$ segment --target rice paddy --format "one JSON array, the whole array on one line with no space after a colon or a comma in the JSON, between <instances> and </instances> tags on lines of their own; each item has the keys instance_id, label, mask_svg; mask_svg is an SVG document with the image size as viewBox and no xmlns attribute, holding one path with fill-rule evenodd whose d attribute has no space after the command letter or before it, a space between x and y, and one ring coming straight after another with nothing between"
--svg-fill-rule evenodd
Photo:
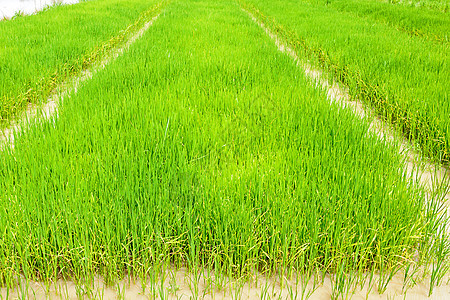
<instances>
[{"instance_id":1,"label":"rice paddy","mask_svg":"<svg viewBox=\"0 0 450 300\"><path fill-rule=\"evenodd\" d=\"M417 12L417 6L392 5L388 3L380 4L378 0L335 0L331 1L323 0L309 0L309 2L323 5L338 11L347 13L358 17L371 19L377 22L384 23L410 35L417 36L439 43L449 42L448 31L450 27L450 19L446 10L442 11L433 11L435 10ZM447 3L447 11L450 7L448 1ZM421 1L422 5L425 2Z\"/></svg>"},{"instance_id":2,"label":"rice paddy","mask_svg":"<svg viewBox=\"0 0 450 300\"><path fill-rule=\"evenodd\" d=\"M78 73L89 66L106 52L124 40L130 32L145 21L148 14L152 14L156 1L140 1L104 0L82 2L76 5L64 6L56 6L36 15L19 17L14 20L0 22L0 74L1 78L0 87L0 126L4 126L25 109L29 103L38 104L43 102L54 88L70 76Z\"/></svg>"},{"instance_id":3,"label":"rice paddy","mask_svg":"<svg viewBox=\"0 0 450 300\"><path fill-rule=\"evenodd\" d=\"M392 5L401 5L419 9L427 9L431 10L438 11L448 12L450 8L450 1L448 0L376 0L379 1L386 2Z\"/></svg>"},{"instance_id":4,"label":"rice paddy","mask_svg":"<svg viewBox=\"0 0 450 300\"><path fill-rule=\"evenodd\" d=\"M257 17L282 36L300 55L326 69L331 77L349 87L350 93L372 107L388 122L392 124L415 144L425 155L448 165L450 152L450 133L448 95L448 83L450 79L447 34L449 26L447 13L442 19L444 33L437 34L444 38L442 42L405 32L391 22L377 21L372 18L341 11L332 5L319 5L304 1L276 1L250 0L241 2L243 7L253 12ZM428 25L429 21L426 14L421 22ZM422 17L422 13L416 11L417 19ZM427 27L423 25L415 27Z\"/></svg>"},{"instance_id":5,"label":"rice paddy","mask_svg":"<svg viewBox=\"0 0 450 300\"><path fill-rule=\"evenodd\" d=\"M68 57L48 58L48 65L30 64L34 71L13 73L24 81L36 80L31 74L61 70L75 64L75 70L63 76L78 75L86 55L133 24L134 31L142 22L160 14L156 22L125 52L77 89L59 100L58 114L47 120L36 120L16 133L14 148L6 143L0 156L0 282L8 297L21 283L41 282L48 287L57 282L74 282L78 297L103 298L92 289L101 277L106 286L113 286L127 277L141 281L142 290L149 289L152 298L178 297L175 277L166 276L170 272L191 274L190 290L192 298L222 297L225 289L235 298L243 298L242 286L263 280L276 280L288 299L309 297L328 277L332 287L331 298L348 298L368 284L375 293L384 293L393 278L402 277L402 293L425 281L427 295L432 295L436 286L448 284L450 247L444 198L448 190L448 180L431 190L419 185L407 169L400 142L384 139L371 130L370 121L329 100L326 91L313 85L295 61L279 49L257 22L263 22L301 57L324 68L330 77L341 81L353 97L359 97L398 128L400 133L418 144L423 156L446 163L448 134L446 79L448 75L446 43L411 35L376 17L344 19L347 13L320 3L292 1L174 0L162 3L135 0L91 1L77 5L73 15L102 24L99 34ZM366 52L368 23L380 47L392 47L394 37L406 43L402 48L394 48L396 67L380 67L378 53ZM18 31L25 22L51 21L63 6L36 15L3 22ZM390 95L377 105L367 94L366 82ZM122 23L96 14L112 7L116 13L128 11ZM417 55L424 68L415 68L403 56L411 49L423 49ZM25 89L19 84L6 88L2 89L9 99L17 99ZM413 93L418 97L404 98L406 104L386 115L391 101ZM430 116L430 123L394 117L396 113ZM443 141L429 140L434 128L442 128ZM39 91L40 102L47 98L57 83ZM1 104L6 116L18 115L11 105ZM24 56L15 56L15 67L26 69ZM411 89L404 88L400 70L412 81ZM331 19L343 24L338 33L326 21ZM351 52L338 34L346 35L355 52ZM284 287L284 280L296 280L299 287ZM63 34L85 39L85 31ZM350 29L358 27L363 32L353 39ZM269 299L273 296L262 288L259 297ZM208 284L204 291L199 289L200 278ZM361 64L371 56L373 65ZM6 33L0 22L0 37ZM231 278L238 284L226 285ZM127 32L119 42L126 43ZM65 47L72 50L73 41Z\"/></svg>"}]
</instances>

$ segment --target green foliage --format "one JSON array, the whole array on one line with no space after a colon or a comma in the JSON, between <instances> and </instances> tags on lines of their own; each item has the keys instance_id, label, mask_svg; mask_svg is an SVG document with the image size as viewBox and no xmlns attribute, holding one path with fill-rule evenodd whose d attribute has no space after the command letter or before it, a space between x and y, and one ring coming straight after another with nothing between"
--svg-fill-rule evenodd
<instances>
[{"instance_id":1,"label":"green foliage","mask_svg":"<svg viewBox=\"0 0 450 300\"><path fill-rule=\"evenodd\" d=\"M245 2L251 4L255 13L297 51L299 56L312 61L328 71L331 76L349 87L350 93L372 107L389 122L401 131L423 151L424 155L445 163L450 163L450 108L448 96L448 84L450 77L448 44L412 36L385 23L363 17L347 15L326 6L291 0L276 1L250 0Z\"/></svg>"},{"instance_id":2,"label":"green foliage","mask_svg":"<svg viewBox=\"0 0 450 300\"><path fill-rule=\"evenodd\" d=\"M390 4L402 6L408 6L414 8L422 8L439 11L446 12L448 12L450 5L450 1L448 0L407 0L409 1L401 0L387 0L388 3ZM380 1L385 1L385 0L377 0Z\"/></svg>"},{"instance_id":3,"label":"green foliage","mask_svg":"<svg viewBox=\"0 0 450 300\"><path fill-rule=\"evenodd\" d=\"M57 5L35 15L27 16L0 23L0 78L0 126L4 126L30 103L39 103L46 99L49 94L56 86L70 76L79 72L91 63L93 57L99 57L112 47L121 42L132 29L141 24L132 24L142 14L138 21L142 22L146 10L152 10L156 1L136 0L97 0L66 6ZM123 30L130 24L134 25L127 31Z\"/></svg>"},{"instance_id":4,"label":"green foliage","mask_svg":"<svg viewBox=\"0 0 450 300\"><path fill-rule=\"evenodd\" d=\"M278 51L268 36L233 1L179 0L169 5L153 27L123 55L63 102L58 117L47 123L40 123L17 136L14 150L6 149L0 157L0 281L11 285L20 273L28 279L53 280L58 277L71 278L81 284L98 273L113 282L127 273L140 278L162 273L164 266L187 266L192 273L200 267L212 271L217 281L224 274L247 279L257 271L282 278L298 271L307 277L316 272L338 274L336 293L343 293L348 282L342 274L352 274L360 280L378 271L387 282L392 274L403 267L417 268L431 262L439 262L439 270L446 270L448 244L435 242L445 239L446 220L440 222L437 197L426 201L424 192L407 179L398 149L371 135L368 124L328 101L325 93L310 85L294 61Z\"/></svg>"},{"instance_id":5,"label":"green foliage","mask_svg":"<svg viewBox=\"0 0 450 300\"><path fill-rule=\"evenodd\" d=\"M400 5L391 5L387 3L381 3L377 0L335 0L330 3L324 2L326 0L304 0L312 3L323 4L329 4L328 7L335 10L371 20L387 24L399 30L414 36L421 37L439 43L449 43L450 15L444 12L432 11L428 10L422 11L418 11L416 7Z\"/></svg>"}]
</instances>

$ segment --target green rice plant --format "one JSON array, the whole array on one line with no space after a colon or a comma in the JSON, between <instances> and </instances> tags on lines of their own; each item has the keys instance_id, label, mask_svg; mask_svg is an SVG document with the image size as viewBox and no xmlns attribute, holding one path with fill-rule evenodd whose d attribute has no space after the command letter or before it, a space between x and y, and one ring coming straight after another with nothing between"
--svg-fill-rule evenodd
<instances>
[{"instance_id":1,"label":"green rice plant","mask_svg":"<svg viewBox=\"0 0 450 300\"><path fill-rule=\"evenodd\" d=\"M374 23L364 18L354 17L350 18L341 13L320 5L288 0L278 1L251 0L242 2L243 7L252 12L257 18L268 26L296 51L299 56L316 64L325 69L331 77L349 87L350 93L375 109L375 111L393 125L422 150L423 154L433 159L448 164L450 157L450 108L448 97L448 83L450 79L449 61L447 45L413 38L386 25ZM336 26L329 26L331 21Z\"/></svg>"},{"instance_id":2,"label":"green rice plant","mask_svg":"<svg viewBox=\"0 0 450 300\"><path fill-rule=\"evenodd\" d=\"M16 19L24 16L25 14L23 11L19 10L13 15L12 19Z\"/></svg>"},{"instance_id":3,"label":"green rice plant","mask_svg":"<svg viewBox=\"0 0 450 300\"><path fill-rule=\"evenodd\" d=\"M418 10L414 7L392 5L375 0L336 0L326 3L325 0L305 0L314 4L327 4L328 8L333 9L353 15L378 22L382 22L411 35L423 38L440 43L448 43L449 39L450 17L447 13L427 10Z\"/></svg>"},{"instance_id":4,"label":"green rice plant","mask_svg":"<svg viewBox=\"0 0 450 300\"><path fill-rule=\"evenodd\" d=\"M96 0L69 6L57 6L31 16L25 16L19 19L0 23L0 44L4 45L0 51L0 75L2 79L0 83L0 126L4 126L30 103L38 104L45 100L51 91L60 83L89 66L100 57L104 56L108 50L120 44L127 36L141 25L159 9L155 1L133 0Z\"/></svg>"},{"instance_id":5,"label":"green rice plant","mask_svg":"<svg viewBox=\"0 0 450 300\"><path fill-rule=\"evenodd\" d=\"M437 11L448 12L450 7L450 1L448 0L406 0L408 1L402 0L377 0L382 2L386 2L392 5L392 4L397 5L407 6L415 8L422 8L429 9Z\"/></svg>"},{"instance_id":6,"label":"green rice plant","mask_svg":"<svg viewBox=\"0 0 450 300\"><path fill-rule=\"evenodd\" d=\"M276 46L234 1L178 0L169 4L149 31L120 57L80 88L77 93L63 99L58 116L47 122L38 122L27 131L17 133L15 147L0 152L0 264L0 282L11 289L20 274L27 280L53 281L58 278L74 280L79 288L79 295L88 294L94 276L102 276L111 285L127 275L148 280L145 286L156 296L166 295L163 285L166 269L186 267L191 276L191 292L201 298L203 292L198 289L199 270L206 270L211 283L226 287L225 277L239 279L233 288L239 296L241 282L259 276L290 278L301 274L298 281L319 280L315 273L336 275L335 295L351 294L352 286L379 271L388 280L391 273L412 264L422 267L430 263L447 264L444 255L450 246L442 243L442 251L435 247L435 241L447 239L446 231L436 231L433 225L441 221L436 197L427 201L425 192L405 175L403 158L398 154L398 148L371 134L368 123L327 100L326 93L311 86L294 61L277 50ZM271 297L273 289L268 282L262 287L265 297Z\"/></svg>"}]
</instances>

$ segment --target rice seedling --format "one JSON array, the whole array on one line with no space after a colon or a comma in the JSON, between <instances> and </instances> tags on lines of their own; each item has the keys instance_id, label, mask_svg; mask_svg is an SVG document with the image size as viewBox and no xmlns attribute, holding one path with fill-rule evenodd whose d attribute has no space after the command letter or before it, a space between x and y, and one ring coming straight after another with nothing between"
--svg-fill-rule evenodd
<instances>
[{"instance_id":1,"label":"rice seedling","mask_svg":"<svg viewBox=\"0 0 450 300\"><path fill-rule=\"evenodd\" d=\"M415 8L419 8L429 9L437 11L448 12L450 7L450 1L446 0L393 0L377 0L379 1L386 2L392 5L400 5L407 6Z\"/></svg>"},{"instance_id":2,"label":"rice seedling","mask_svg":"<svg viewBox=\"0 0 450 300\"><path fill-rule=\"evenodd\" d=\"M280 36L296 51L299 56L319 65L327 71L330 76L349 87L350 93L372 107L383 117L417 145L424 155L441 162L448 163L450 158L450 129L448 97L448 83L450 79L447 45L412 37L385 24L375 23L364 18L356 17L350 18L346 15L320 5L288 0L281 1L250 0L241 2L243 7L250 11ZM336 26L329 26L331 21Z\"/></svg>"},{"instance_id":3,"label":"rice seedling","mask_svg":"<svg viewBox=\"0 0 450 300\"><path fill-rule=\"evenodd\" d=\"M335 0L327 2L323 0L304 0L312 3L325 5L329 8L361 17L371 19L378 22L382 22L394 27L411 35L423 38L440 43L449 43L449 38L448 34L450 26L450 17L447 13L427 10L417 10L415 7L392 5L375 0Z\"/></svg>"},{"instance_id":4,"label":"rice seedling","mask_svg":"<svg viewBox=\"0 0 450 300\"><path fill-rule=\"evenodd\" d=\"M128 53L112 63L73 95L64 99L58 117L49 122L39 123L17 136L14 150L6 148L0 156L0 282L11 290L19 278L52 282L59 278L70 279L77 283L79 296L88 295L96 276L101 276L111 286L126 276L144 279L155 297L169 294L163 286L168 269L186 267L191 276L191 292L200 298L203 292L199 288L200 274L204 269L211 283L225 286L224 277L250 281L254 276L289 278L301 274L299 281L308 281L313 274L333 274L335 295L352 294L351 287L376 273L381 273L381 290L395 272L403 268L419 268L432 262L447 267L448 243L436 243L447 238L445 231L436 231L433 224L442 223L436 197L427 200L425 192L406 177L402 159L397 148L368 133L368 124L337 105L330 105L325 93L310 86L293 61L278 51L271 41L234 1L178 0L168 5L152 29L133 45ZM268 284L262 297L272 298L276 294ZM238 281L230 293L241 294L242 286ZM438 281L443 274L435 271ZM311 293L302 289L302 296Z\"/></svg>"},{"instance_id":5,"label":"rice seedling","mask_svg":"<svg viewBox=\"0 0 450 300\"><path fill-rule=\"evenodd\" d=\"M17 11L11 19L15 19L25 16L24 12L20 10L18 11Z\"/></svg>"},{"instance_id":6,"label":"rice seedling","mask_svg":"<svg viewBox=\"0 0 450 300\"><path fill-rule=\"evenodd\" d=\"M0 83L0 126L4 126L30 103L37 104L44 100L53 89L66 78L79 72L91 64L113 47L122 42L127 35L145 22L146 18L153 16L158 7L155 1L133 0L116 0L110 1L100 0L87 2L71 6L58 6L40 13L0 24L0 44L4 45L0 51L0 75L2 79Z\"/></svg>"}]
</instances>

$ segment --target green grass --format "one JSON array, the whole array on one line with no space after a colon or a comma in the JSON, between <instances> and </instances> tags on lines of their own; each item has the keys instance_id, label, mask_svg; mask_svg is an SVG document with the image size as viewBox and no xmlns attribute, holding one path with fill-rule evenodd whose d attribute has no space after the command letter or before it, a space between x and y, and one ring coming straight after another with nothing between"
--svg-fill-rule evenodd
<instances>
[{"instance_id":1,"label":"green grass","mask_svg":"<svg viewBox=\"0 0 450 300\"><path fill-rule=\"evenodd\" d=\"M417 9L427 9L445 12L448 12L450 8L450 1L448 0L406 0L408 1L402 0L377 0L379 1L386 2L392 5L401 5L406 6L413 7Z\"/></svg>"},{"instance_id":2,"label":"green grass","mask_svg":"<svg viewBox=\"0 0 450 300\"><path fill-rule=\"evenodd\" d=\"M95 0L67 6L56 6L30 16L21 16L8 21L0 22L0 80L0 126L5 126L12 118L25 109L28 103L41 103L55 87L65 79L85 68L112 47L120 43L133 30L143 22L146 16L145 11L152 10L157 1L135 0Z\"/></svg>"},{"instance_id":3,"label":"green grass","mask_svg":"<svg viewBox=\"0 0 450 300\"><path fill-rule=\"evenodd\" d=\"M307 276L318 271L334 274L338 283L351 284L345 278L350 273L358 282L378 271L387 282L391 274L404 267L418 268L431 262L442 267L433 271L432 287L446 272L449 246L442 230L448 221L438 219L439 198L435 197L427 204L424 191L414 186L404 174L404 166L397 147L389 146L368 132L368 124L328 101L325 92L312 88L294 61L278 51L273 42L233 1L179 0L169 5L155 24L132 48L63 102L58 118L35 126L17 137L14 150L7 148L0 156L0 281L11 287L19 273L30 279L49 281L59 277L70 278L81 284L98 274L113 282L127 274L140 278L158 274L164 268L187 266L190 272L203 268L218 276L245 278L258 271L268 276L291 276L296 271ZM345 293L345 286L335 284L335 293ZM381 282L378 288L382 292L385 287Z\"/></svg>"},{"instance_id":4,"label":"green grass","mask_svg":"<svg viewBox=\"0 0 450 300\"><path fill-rule=\"evenodd\" d=\"M408 33L408 34L440 43L449 43L450 15L444 12L425 10L418 10L414 7L399 5L392 5L375 0L303 0L312 3L321 4L333 9L344 12L360 17L365 17L372 20L388 24L401 31Z\"/></svg>"},{"instance_id":5,"label":"green grass","mask_svg":"<svg viewBox=\"0 0 450 300\"><path fill-rule=\"evenodd\" d=\"M450 108L448 96L448 82L450 82L449 53L447 44L441 44L431 41L414 37L407 33L399 31L388 24L376 22L370 19L350 15L326 6L291 0L276 1L256 0L243 1L245 7L252 12L291 46L302 59L309 60L323 68L335 79L348 86L351 94L374 108L376 112L401 131L421 149L424 155L445 163L450 163Z\"/></svg>"}]
</instances>

